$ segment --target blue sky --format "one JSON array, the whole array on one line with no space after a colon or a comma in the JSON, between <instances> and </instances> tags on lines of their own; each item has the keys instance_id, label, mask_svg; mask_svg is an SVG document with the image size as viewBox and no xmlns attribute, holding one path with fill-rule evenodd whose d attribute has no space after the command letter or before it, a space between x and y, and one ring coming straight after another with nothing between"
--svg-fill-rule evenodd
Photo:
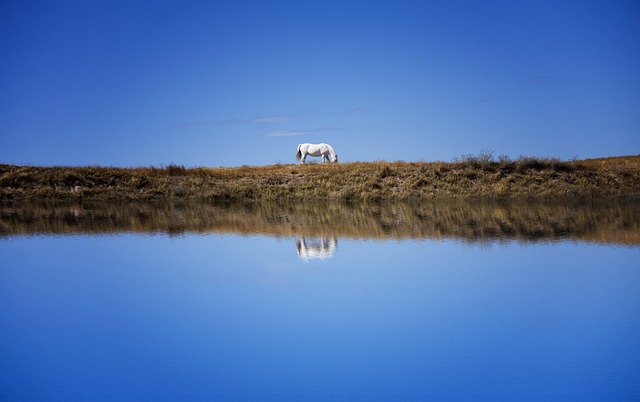
<instances>
[{"instance_id":1,"label":"blue sky","mask_svg":"<svg viewBox=\"0 0 640 402\"><path fill-rule=\"evenodd\" d=\"M461 155L489 150L514 157L521 155L559 157L563 159L640 154L640 2L634 0L474 1L141 1L26 1L0 0L0 163L47 165L160 166L173 163L189 166L230 166L293 163L298 142L326 142L333 145L342 161L401 160L450 160Z\"/></svg>"}]
</instances>

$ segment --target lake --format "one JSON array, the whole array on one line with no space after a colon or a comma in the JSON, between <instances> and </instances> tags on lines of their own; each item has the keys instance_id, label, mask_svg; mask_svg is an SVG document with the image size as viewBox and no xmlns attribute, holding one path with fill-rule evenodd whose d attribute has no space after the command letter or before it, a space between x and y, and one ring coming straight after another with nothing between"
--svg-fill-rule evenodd
<instances>
[{"instance_id":1,"label":"lake","mask_svg":"<svg viewBox=\"0 0 640 402\"><path fill-rule=\"evenodd\" d=\"M220 399L314 398L319 399L414 399L422 397L586 397L605 400L640 397L640 212L639 203L423 202L406 203L344 204L331 203L161 204L84 204L26 203L0 206L0 397L9 397L212 397Z\"/></svg>"}]
</instances>

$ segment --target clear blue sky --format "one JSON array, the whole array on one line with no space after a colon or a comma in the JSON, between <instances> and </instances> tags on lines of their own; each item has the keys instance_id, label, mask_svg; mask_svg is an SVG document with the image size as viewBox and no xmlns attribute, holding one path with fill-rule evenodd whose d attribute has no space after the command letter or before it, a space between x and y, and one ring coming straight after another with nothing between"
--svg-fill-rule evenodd
<instances>
[{"instance_id":1,"label":"clear blue sky","mask_svg":"<svg viewBox=\"0 0 640 402\"><path fill-rule=\"evenodd\" d=\"M174 163L189 166L229 166L292 163L298 142L327 142L334 146L342 161L399 160L451 160L459 155L491 150L497 154L559 157L563 159L640 154L640 2L636 0L466 1L352 1L346 0L294 1L44 1L0 0L0 164L158 166Z\"/></svg>"}]
</instances>

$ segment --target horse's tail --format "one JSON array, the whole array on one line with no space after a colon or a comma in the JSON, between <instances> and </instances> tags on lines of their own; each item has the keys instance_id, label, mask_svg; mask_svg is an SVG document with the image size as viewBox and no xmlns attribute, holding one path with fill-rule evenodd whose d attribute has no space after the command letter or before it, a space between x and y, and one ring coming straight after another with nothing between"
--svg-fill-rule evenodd
<instances>
[{"instance_id":1,"label":"horse's tail","mask_svg":"<svg viewBox=\"0 0 640 402\"><path fill-rule=\"evenodd\" d=\"M300 148L301 148L301 145L302 144L298 145L296 156L296 160L300 160L302 156Z\"/></svg>"}]
</instances>

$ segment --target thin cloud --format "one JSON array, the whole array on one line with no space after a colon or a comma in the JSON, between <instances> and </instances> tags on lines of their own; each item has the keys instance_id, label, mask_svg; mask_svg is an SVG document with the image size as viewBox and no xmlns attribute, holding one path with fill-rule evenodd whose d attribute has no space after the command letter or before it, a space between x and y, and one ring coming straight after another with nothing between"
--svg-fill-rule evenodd
<instances>
[{"instance_id":1,"label":"thin cloud","mask_svg":"<svg viewBox=\"0 0 640 402\"><path fill-rule=\"evenodd\" d=\"M243 118L215 119L189 123L185 124L186 127L219 127L235 125L265 126L289 123L309 118L335 117L350 116L371 111L366 107L359 107L345 110L325 112L320 112L309 109L296 113L285 114L265 115L254 116ZM287 131L273 131L274 133ZM301 135L299 134L289 134L292 135ZM299 132L293 130L290 132Z\"/></svg>"},{"instance_id":2,"label":"thin cloud","mask_svg":"<svg viewBox=\"0 0 640 402\"><path fill-rule=\"evenodd\" d=\"M272 115L268 116L260 116L245 118L235 118L212 120L207 120L185 124L188 127L217 127L237 125L254 125L261 126L282 123L288 122L294 119L291 115Z\"/></svg>"},{"instance_id":3,"label":"thin cloud","mask_svg":"<svg viewBox=\"0 0 640 402\"><path fill-rule=\"evenodd\" d=\"M246 122L244 119L236 118L230 118L232 119L209 120L187 123L183 125L186 127L192 128L203 127L217 127L235 125L242 124Z\"/></svg>"},{"instance_id":4,"label":"thin cloud","mask_svg":"<svg viewBox=\"0 0 640 402\"><path fill-rule=\"evenodd\" d=\"M561 83L571 80L571 77L565 76L540 75L535 75L537 76L532 76L522 80L522 83L526 85L532 85L536 86L549 85Z\"/></svg>"},{"instance_id":5,"label":"thin cloud","mask_svg":"<svg viewBox=\"0 0 640 402\"><path fill-rule=\"evenodd\" d=\"M282 123L289 122L295 119L297 117L294 115L271 115L267 116L263 116L251 118L248 121L249 123L254 124L265 125Z\"/></svg>"},{"instance_id":6,"label":"thin cloud","mask_svg":"<svg viewBox=\"0 0 640 402\"><path fill-rule=\"evenodd\" d=\"M358 114L370 112L372 110L368 107L359 107L361 108L357 108L351 109L341 112L342 113L337 115L340 115L345 116Z\"/></svg>"},{"instance_id":7,"label":"thin cloud","mask_svg":"<svg viewBox=\"0 0 640 402\"><path fill-rule=\"evenodd\" d=\"M317 130L273 130L275 131L270 131L264 134L264 137L280 137L297 136L314 132L319 131Z\"/></svg>"},{"instance_id":8,"label":"thin cloud","mask_svg":"<svg viewBox=\"0 0 640 402\"><path fill-rule=\"evenodd\" d=\"M350 116L365 113L370 111L371 109L367 107L360 107L344 110L324 112L320 112L311 110L304 113L304 116L309 117L339 117Z\"/></svg>"},{"instance_id":9,"label":"thin cloud","mask_svg":"<svg viewBox=\"0 0 640 402\"><path fill-rule=\"evenodd\" d=\"M247 125L260 126L271 125L289 122L296 120L304 114L265 115L242 118L232 118L226 119L208 120L186 124L189 127L218 127L236 125Z\"/></svg>"},{"instance_id":10,"label":"thin cloud","mask_svg":"<svg viewBox=\"0 0 640 402\"><path fill-rule=\"evenodd\" d=\"M323 128L300 130L275 130L267 132L262 136L271 138L278 137L282 137L297 136L311 134L327 132L342 131L354 128L356 126L349 126L347 127Z\"/></svg>"}]
</instances>

